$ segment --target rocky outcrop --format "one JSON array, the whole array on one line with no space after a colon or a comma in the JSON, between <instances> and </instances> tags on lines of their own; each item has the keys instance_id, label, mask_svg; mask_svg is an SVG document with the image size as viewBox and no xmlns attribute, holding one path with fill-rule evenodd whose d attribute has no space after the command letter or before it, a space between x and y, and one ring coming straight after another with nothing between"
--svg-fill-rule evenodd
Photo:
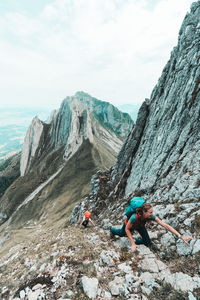
<instances>
[{"instance_id":1,"label":"rocky outcrop","mask_svg":"<svg viewBox=\"0 0 200 300\"><path fill-rule=\"evenodd\" d=\"M29 128L28 129L24 142L22 150L21 160L20 167L21 176L24 176L25 172L27 172L30 168L32 161L35 156L36 152L38 149L43 131L44 127L43 122L38 119L38 117L35 117L32 122Z\"/></svg>"},{"instance_id":2,"label":"rocky outcrop","mask_svg":"<svg viewBox=\"0 0 200 300\"><path fill-rule=\"evenodd\" d=\"M198 1L192 5L190 14L186 15L179 33L178 44L173 50L169 61L165 67L161 76L151 95L150 101L148 107L148 115L144 112L140 112L140 117L146 118L144 128L136 148L135 145L141 125L136 123L136 126L129 136L132 135L131 141L126 141L134 151L128 151L123 147L120 152L112 174L114 183L125 180L124 189L124 194L127 196L137 190L143 190L149 193L153 193L155 197L161 201L184 201L192 199L197 200L200 196L199 172L200 166L200 125L199 121L200 115L200 103L198 100L200 97L200 67L199 63L200 55L200 28L199 24L200 8L200 2ZM127 172L124 170L126 165Z\"/></svg>"}]
</instances>

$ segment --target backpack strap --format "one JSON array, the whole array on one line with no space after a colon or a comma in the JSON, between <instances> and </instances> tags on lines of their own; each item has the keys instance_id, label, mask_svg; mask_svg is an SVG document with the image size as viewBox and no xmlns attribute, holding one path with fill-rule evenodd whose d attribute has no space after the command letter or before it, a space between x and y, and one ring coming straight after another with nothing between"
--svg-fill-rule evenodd
<instances>
[{"instance_id":1,"label":"backpack strap","mask_svg":"<svg viewBox=\"0 0 200 300\"><path fill-rule=\"evenodd\" d=\"M136 216L137 220L135 224L133 225L138 226L141 224L141 221L139 217L139 213L136 213ZM126 226L130 218L128 218L124 221L125 223Z\"/></svg>"},{"instance_id":2,"label":"backpack strap","mask_svg":"<svg viewBox=\"0 0 200 300\"><path fill-rule=\"evenodd\" d=\"M141 224L141 221L139 217L139 213L136 213L136 216L137 220L135 225L138 226Z\"/></svg>"}]
</instances>

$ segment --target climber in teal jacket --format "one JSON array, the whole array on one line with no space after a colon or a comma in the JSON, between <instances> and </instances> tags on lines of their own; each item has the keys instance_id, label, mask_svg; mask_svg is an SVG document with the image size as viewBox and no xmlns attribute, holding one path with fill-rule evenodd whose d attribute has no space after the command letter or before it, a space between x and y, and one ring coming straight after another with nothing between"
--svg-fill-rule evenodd
<instances>
[{"instance_id":1,"label":"climber in teal jacket","mask_svg":"<svg viewBox=\"0 0 200 300\"><path fill-rule=\"evenodd\" d=\"M154 221L156 222L167 230L174 234L177 238L182 239L187 245L189 240L194 239L190 236L183 236L171 226L167 224L163 221L153 214L153 207L148 203L144 203L141 208L138 209L137 213L133 213L133 214L130 218L125 220L122 227L118 229L111 227L110 230L111 236L117 235L123 237L123 236L127 236L128 237L130 241L132 246L131 247L132 251L135 251L138 246L138 245L143 244L147 246L151 246L151 240L148 233L146 228L145 225L147 222ZM138 231L141 236L142 237L135 240L133 239L132 234L135 230Z\"/></svg>"}]
</instances>

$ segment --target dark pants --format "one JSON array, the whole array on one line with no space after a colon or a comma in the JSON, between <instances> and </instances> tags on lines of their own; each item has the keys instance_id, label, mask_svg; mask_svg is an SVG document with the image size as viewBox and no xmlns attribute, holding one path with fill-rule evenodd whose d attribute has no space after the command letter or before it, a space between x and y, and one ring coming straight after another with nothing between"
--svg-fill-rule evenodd
<instances>
[{"instance_id":1,"label":"dark pants","mask_svg":"<svg viewBox=\"0 0 200 300\"><path fill-rule=\"evenodd\" d=\"M135 240L135 242L137 245L144 244L146 246L150 246L151 244L151 240L145 226L135 226L133 225L131 229L131 233L133 233L135 230L138 231L142 238L139 238ZM127 236L125 230L125 228L126 226L124 222L123 225L120 229L112 228L111 227L111 232L115 235L117 235L121 237L123 237Z\"/></svg>"},{"instance_id":2,"label":"dark pants","mask_svg":"<svg viewBox=\"0 0 200 300\"><path fill-rule=\"evenodd\" d=\"M82 224L84 227L87 227L89 221L88 220L84 220Z\"/></svg>"}]
</instances>

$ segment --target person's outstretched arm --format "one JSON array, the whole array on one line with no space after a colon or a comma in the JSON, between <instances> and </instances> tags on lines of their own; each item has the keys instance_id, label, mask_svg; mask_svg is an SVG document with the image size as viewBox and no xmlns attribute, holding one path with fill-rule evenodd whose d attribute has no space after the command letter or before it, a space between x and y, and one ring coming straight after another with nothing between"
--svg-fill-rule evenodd
<instances>
[{"instance_id":1,"label":"person's outstretched arm","mask_svg":"<svg viewBox=\"0 0 200 300\"><path fill-rule=\"evenodd\" d=\"M93 224L91 225L95 226L94 222L90 219L88 220Z\"/></svg>"},{"instance_id":2,"label":"person's outstretched arm","mask_svg":"<svg viewBox=\"0 0 200 300\"><path fill-rule=\"evenodd\" d=\"M174 234L175 235L179 238L181 238L185 243L189 245L188 241L194 239L190 236L183 236L171 226L167 224L163 221L157 217L155 219L156 222L167 230Z\"/></svg>"},{"instance_id":3,"label":"person's outstretched arm","mask_svg":"<svg viewBox=\"0 0 200 300\"><path fill-rule=\"evenodd\" d=\"M132 226L132 222L131 224L129 220L128 222L125 229L127 235L130 241L132 246L131 247L132 251L133 251L137 250L135 249L138 248L138 245L136 245L134 239L133 239L131 231L130 231L133 225Z\"/></svg>"}]
</instances>

